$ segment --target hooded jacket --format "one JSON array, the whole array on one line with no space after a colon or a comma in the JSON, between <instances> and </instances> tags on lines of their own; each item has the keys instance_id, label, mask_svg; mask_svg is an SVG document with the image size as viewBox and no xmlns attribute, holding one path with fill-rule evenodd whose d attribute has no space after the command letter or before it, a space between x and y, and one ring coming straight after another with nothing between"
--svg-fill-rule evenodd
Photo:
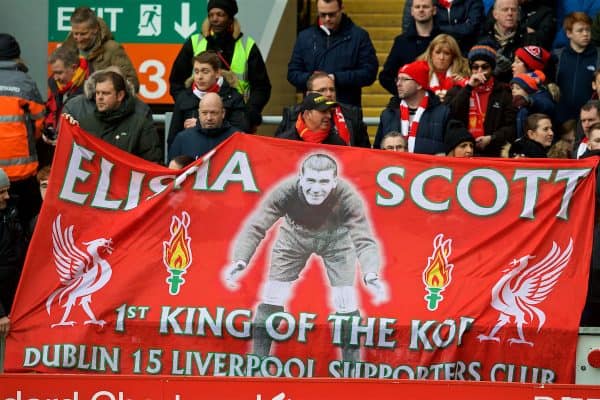
<instances>
[{"instance_id":1,"label":"hooded jacket","mask_svg":"<svg viewBox=\"0 0 600 400\"><path fill-rule=\"evenodd\" d=\"M98 17L99 31L89 52L87 59L90 64L90 73L111 66L118 66L125 79L134 85L136 93L139 88L139 81L137 77L136 70L122 46L114 40L112 34L104 20ZM71 47L78 51L76 43L70 32L62 45Z\"/></svg>"},{"instance_id":2,"label":"hooded jacket","mask_svg":"<svg viewBox=\"0 0 600 400\"><path fill-rule=\"evenodd\" d=\"M81 128L101 139L127 152L153 162L162 162L162 153L159 138L156 130L152 122L143 115L138 114L135 110L135 102L134 98L127 94L119 107L113 110L101 111L95 109L93 113L83 117L79 120Z\"/></svg>"},{"instance_id":3,"label":"hooded jacket","mask_svg":"<svg viewBox=\"0 0 600 400\"><path fill-rule=\"evenodd\" d=\"M370 85L375 81L379 64L373 45L367 31L355 25L349 17L343 14L339 29L328 34L320 27L316 25L307 28L299 33L288 65L287 80L301 92L307 92L306 83L311 74L316 71L321 71L334 75L337 101L361 107L361 88Z\"/></svg>"},{"instance_id":4,"label":"hooded jacket","mask_svg":"<svg viewBox=\"0 0 600 400\"><path fill-rule=\"evenodd\" d=\"M97 74L102 71L96 71L88 77L88 79L84 82L83 93L69 98L66 101L63 106L62 112L70 115L78 121L84 117L94 112L95 108L95 90ZM138 98L135 94L135 89L130 81L126 81L128 93L134 100L136 113L145 116L148 120L152 122L152 112L149 106Z\"/></svg>"},{"instance_id":5,"label":"hooded jacket","mask_svg":"<svg viewBox=\"0 0 600 400\"><path fill-rule=\"evenodd\" d=\"M36 139L40 137L44 114L44 105L38 89L32 78L22 71L21 65L14 61L0 61L0 158L1 164L11 181L20 181L34 176L37 172L38 162L35 144Z\"/></svg>"}]
</instances>

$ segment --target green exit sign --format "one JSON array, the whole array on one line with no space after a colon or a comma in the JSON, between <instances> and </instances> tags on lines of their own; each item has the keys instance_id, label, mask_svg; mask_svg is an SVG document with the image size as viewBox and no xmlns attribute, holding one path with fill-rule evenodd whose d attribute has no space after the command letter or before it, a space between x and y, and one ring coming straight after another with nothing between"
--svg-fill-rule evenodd
<instances>
[{"instance_id":1,"label":"green exit sign","mask_svg":"<svg viewBox=\"0 0 600 400\"><path fill-rule=\"evenodd\" d=\"M86 3L91 8L105 21L117 41L124 43L182 43L188 36L201 30L201 25L206 17L207 0L178 1L174 0L154 0L150 1L130 0L91 0ZM81 0L49 0L49 42L62 42L70 31L70 17L77 6L81 5Z\"/></svg>"}]
</instances>

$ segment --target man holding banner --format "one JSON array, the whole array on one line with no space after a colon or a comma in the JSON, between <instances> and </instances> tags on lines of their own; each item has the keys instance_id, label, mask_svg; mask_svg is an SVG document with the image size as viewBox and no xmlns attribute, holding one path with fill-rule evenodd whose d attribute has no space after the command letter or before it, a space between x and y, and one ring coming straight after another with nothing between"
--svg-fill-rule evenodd
<instances>
[{"instance_id":1,"label":"man holding banner","mask_svg":"<svg viewBox=\"0 0 600 400\"><path fill-rule=\"evenodd\" d=\"M341 345L343 361L359 362L359 344L350 342L350 326L354 318L360 319L356 289L354 285L356 260L359 259L366 287L373 297L374 304L386 303L389 297L386 285L378 275L380 268L380 250L374 238L362 201L354 188L347 182L338 178L337 162L327 154L316 153L309 156L303 161L299 175L285 180L272 191L242 229L233 248L233 262L223 271L222 278L227 287L237 290L237 281L245 270L252 256L268 230L282 217L285 217L272 251L268 280L263 287L262 301L258 306L253 325L253 353L260 356L269 356L272 340L264 323L273 313L281 313L292 294L292 283L296 281L313 253L322 258L331 287L331 299L337 314L345 317L343 325ZM273 325L276 329L282 319L275 319Z\"/></svg>"}]
</instances>

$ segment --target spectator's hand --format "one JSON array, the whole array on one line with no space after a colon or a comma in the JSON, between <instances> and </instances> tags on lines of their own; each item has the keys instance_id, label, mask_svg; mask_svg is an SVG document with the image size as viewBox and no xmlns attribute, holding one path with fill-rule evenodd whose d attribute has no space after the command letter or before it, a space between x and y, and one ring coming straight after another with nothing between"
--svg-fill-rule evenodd
<instances>
[{"instance_id":1,"label":"spectator's hand","mask_svg":"<svg viewBox=\"0 0 600 400\"><path fill-rule=\"evenodd\" d=\"M369 272L364 275L363 279L365 283L367 289L370 293L372 297L373 304L378 305L389 301L389 295L388 291L387 286L383 280L381 280L377 274L372 272Z\"/></svg>"},{"instance_id":2,"label":"spectator's hand","mask_svg":"<svg viewBox=\"0 0 600 400\"><path fill-rule=\"evenodd\" d=\"M527 27L527 33L532 34L530 33L535 33L536 31L536 30L530 27Z\"/></svg>"},{"instance_id":3,"label":"spectator's hand","mask_svg":"<svg viewBox=\"0 0 600 400\"><path fill-rule=\"evenodd\" d=\"M477 87L486 82L486 78L484 73L482 72L476 72L471 75L468 81L468 85L474 88Z\"/></svg>"},{"instance_id":4,"label":"spectator's hand","mask_svg":"<svg viewBox=\"0 0 600 400\"><path fill-rule=\"evenodd\" d=\"M226 288L234 291L239 289L238 278L239 280L247 265L245 261L239 260L233 262L225 268L222 272L221 277L222 281Z\"/></svg>"},{"instance_id":5,"label":"spectator's hand","mask_svg":"<svg viewBox=\"0 0 600 400\"><path fill-rule=\"evenodd\" d=\"M514 107L518 108L527 107L531 105L531 101L529 97L528 96L516 95L517 96L513 96L512 103Z\"/></svg>"},{"instance_id":6,"label":"spectator's hand","mask_svg":"<svg viewBox=\"0 0 600 400\"><path fill-rule=\"evenodd\" d=\"M184 129L194 128L197 124L198 119L196 118L189 118L184 121Z\"/></svg>"},{"instance_id":7,"label":"spectator's hand","mask_svg":"<svg viewBox=\"0 0 600 400\"><path fill-rule=\"evenodd\" d=\"M8 317L6 316L1 318L0 319L0 336L3 337L7 336L9 332L10 326L10 321Z\"/></svg>"},{"instance_id":8,"label":"spectator's hand","mask_svg":"<svg viewBox=\"0 0 600 400\"><path fill-rule=\"evenodd\" d=\"M486 149L484 148L488 146L491 141L491 136L487 135L485 135L477 138L476 139L476 148L480 149L481 150Z\"/></svg>"}]
</instances>

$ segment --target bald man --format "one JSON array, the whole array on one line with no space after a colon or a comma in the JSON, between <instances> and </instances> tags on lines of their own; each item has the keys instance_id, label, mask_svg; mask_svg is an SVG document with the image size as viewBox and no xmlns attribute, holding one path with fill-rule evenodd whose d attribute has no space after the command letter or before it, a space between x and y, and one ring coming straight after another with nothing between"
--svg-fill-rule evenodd
<instances>
[{"instance_id":1,"label":"bald man","mask_svg":"<svg viewBox=\"0 0 600 400\"><path fill-rule=\"evenodd\" d=\"M200 125L183 131L178 133L169 151L169 160L181 155L191 156L195 159L214 148L223 141L236 132L236 129L229 124L225 119L225 110L220 96L216 93L207 93L199 103L199 121Z\"/></svg>"}]
</instances>

